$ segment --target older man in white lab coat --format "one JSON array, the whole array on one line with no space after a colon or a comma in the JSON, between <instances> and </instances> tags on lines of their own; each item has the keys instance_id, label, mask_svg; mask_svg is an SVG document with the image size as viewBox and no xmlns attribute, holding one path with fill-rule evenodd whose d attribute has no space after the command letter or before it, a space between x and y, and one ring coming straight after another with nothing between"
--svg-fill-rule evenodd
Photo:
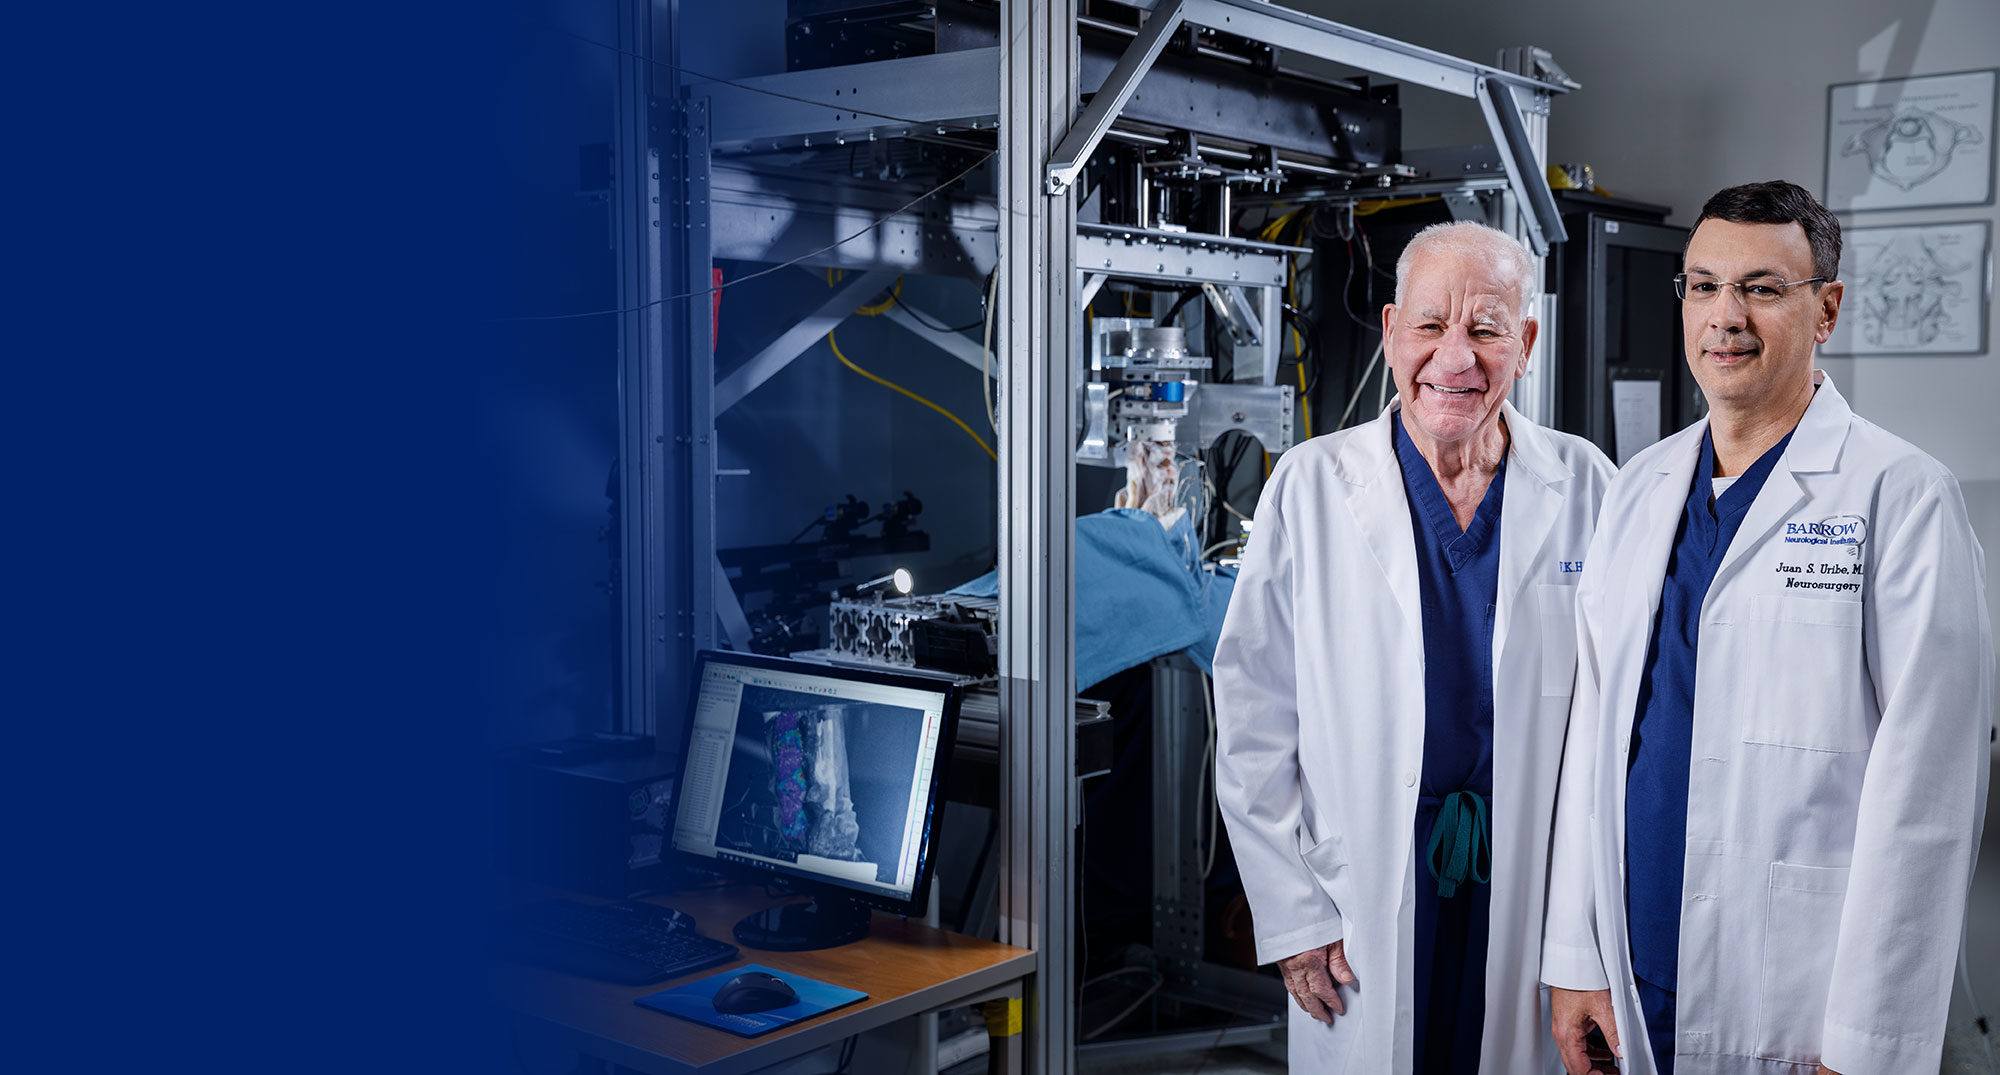
<instances>
[{"instance_id":1,"label":"older man in white lab coat","mask_svg":"<svg viewBox=\"0 0 2000 1075\"><path fill-rule=\"evenodd\" d=\"M1723 190L1704 205L1678 277L1688 361L1711 406L1710 417L1637 455L1612 484L1579 591L1579 675L1562 777L1542 974L1552 989L1553 1028L1571 1072L1590 1070L1584 1036L1595 1027L1640 1075L1814 1071L1877 1075L1936 1072L1986 793L1995 663L1984 599L1984 562L1953 476L1918 449L1857 416L1811 360L1841 314L1839 223L1801 187L1772 181Z\"/></svg>"},{"instance_id":2,"label":"older man in white lab coat","mask_svg":"<svg viewBox=\"0 0 2000 1075\"><path fill-rule=\"evenodd\" d=\"M1611 465L1589 442L1535 426L1506 402L1514 381L1525 372L1536 332L1534 263L1510 236L1462 222L1420 232L1399 260L1396 301L1381 311L1385 349L1398 401L1369 424L1311 440L1284 455L1264 492L1216 655L1217 791L1253 915L1259 960L1278 963L1295 1003L1288 1040L1293 1071L1315 1075L1445 1072L1531 1073L1554 1070L1537 976L1549 829L1574 668L1573 589Z\"/></svg>"}]
</instances>

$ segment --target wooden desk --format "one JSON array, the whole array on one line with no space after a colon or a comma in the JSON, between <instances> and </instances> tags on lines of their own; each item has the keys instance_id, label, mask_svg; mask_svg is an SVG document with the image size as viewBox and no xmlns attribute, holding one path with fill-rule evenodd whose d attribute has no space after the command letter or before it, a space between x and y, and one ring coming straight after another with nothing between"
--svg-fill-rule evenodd
<instances>
[{"instance_id":1,"label":"wooden desk","mask_svg":"<svg viewBox=\"0 0 2000 1075\"><path fill-rule=\"evenodd\" d=\"M490 984L497 1003L518 1015L553 1027L584 1054L655 1075L732 1075L758 1070L907 1017L987 1000L1011 999L1016 1029L1023 981L1035 962L1029 950L971 938L877 912L869 937L852 944L810 952L767 952L743 947L739 961L645 986L618 985L512 962L496 962ZM638 1006L635 998L752 961L862 991L869 997L853 1005L753 1038L744 1038ZM729 929L746 914L787 901L769 897L756 886L731 886L657 898L695 917L703 934L733 942ZM1006 1072L1022 1071L1019 1033L995 1035L992 1045Z\"/></svg>"}]
</instances>

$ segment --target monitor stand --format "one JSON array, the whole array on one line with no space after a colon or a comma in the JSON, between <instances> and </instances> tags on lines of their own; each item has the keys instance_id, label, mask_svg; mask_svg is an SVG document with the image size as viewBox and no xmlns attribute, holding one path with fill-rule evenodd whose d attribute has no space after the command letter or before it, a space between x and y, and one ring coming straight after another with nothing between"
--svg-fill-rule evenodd
<instances>
[{"instance_id":1,"label":"monitor stand","mask_svg":"<svg viewBox=\"0 0 2000 1075\"><path fill-rule=\"evenodd\" d=\"M751 914L737 923L733 931L736 940L747 947L769 951L800 951L827 948L858 941L870 933L871 909L861 902L832 895L817 895L806 902L785 904Z\"/></svg>"}]
</instances>

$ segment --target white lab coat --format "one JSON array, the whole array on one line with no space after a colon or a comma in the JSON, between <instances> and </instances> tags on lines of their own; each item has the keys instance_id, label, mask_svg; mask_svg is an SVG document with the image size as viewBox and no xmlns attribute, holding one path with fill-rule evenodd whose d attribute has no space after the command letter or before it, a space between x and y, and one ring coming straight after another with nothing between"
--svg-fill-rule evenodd
<instances>
[{"instance_id":1,"label":"white lab coat","mask_svg":"<svg viewBox=\"0 0 2000 1075\"><path fill-rule=\"evenodd\" d=\"M1340 990L1347 1009L1329 1028L1293 1007L1289 1024L1291 1069L1303 1075L1379 1075L1412 1070L1414 885L1436 882L1413 874L1413 829L1424 750L1424 659L1416 546L1403 480L1392 440L1392 406L1371 424L1310 440L1283 455L1264 492L1218 646L1214 667L1218 730L1216 789L1253 915L1258 960L1266 963L1341 939L1358 985ZM1598 449L1580 438L1538 427L1507 405L1504 414L1511 437L1501 519L1497 604L1493 633L1494 728L1491 919L1481 1071L1501 1075L1558 1070L1537 978L1549 832L1574 669L1574 583L1612 467Z\"/></svg>"},{"instance_id":2,"label":"white lab coat","mask_svg":"<svg viewBox=\"0 0 2000 1075\"><path fill-rule=\"evenodd\" d=\"M1914 447L1854 415L1833 384L1816 371L1821 386L1723 558L1701 609L1678 973L1677 1069L1680 1075L1790 1071L1822 1060L1843 1075L1936 1072L1986 793L1995 673L1980 552L1953 476ZM1562 780L1543 963L1544 982L1569 989L1611 989L1628 1072L1653 1073L1633 979L1624 904L1625 792L1631 729L1665 568L1699 453L1705 420L1640 453L1613 482L1581 583L1578 681Z\"/></svg>"}]
</instances>

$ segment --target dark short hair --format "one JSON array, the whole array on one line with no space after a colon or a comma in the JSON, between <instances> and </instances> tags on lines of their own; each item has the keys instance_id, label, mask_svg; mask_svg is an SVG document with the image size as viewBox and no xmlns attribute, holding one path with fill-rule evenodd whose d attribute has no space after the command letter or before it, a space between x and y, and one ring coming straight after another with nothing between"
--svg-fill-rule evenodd
<instances>
[{"instance_id":1,"label":"dark short hair","mask_svg":"<svg viewBox=\"0 0 2000 1075\"><path fill-rule=\"evenodd\" d=\"M1813 261L1813 275L1830 281L1837 278L1842 248L1841 226L1832 213L1809 192L1796 184L1780 179L1728 187L1717 192L1705 202L1695 223L1695 228L1708 219L1718 219L1734 223L1775 224L1798 223L1802 228L1808 241Z\"/></svg>"}]
</instances>

